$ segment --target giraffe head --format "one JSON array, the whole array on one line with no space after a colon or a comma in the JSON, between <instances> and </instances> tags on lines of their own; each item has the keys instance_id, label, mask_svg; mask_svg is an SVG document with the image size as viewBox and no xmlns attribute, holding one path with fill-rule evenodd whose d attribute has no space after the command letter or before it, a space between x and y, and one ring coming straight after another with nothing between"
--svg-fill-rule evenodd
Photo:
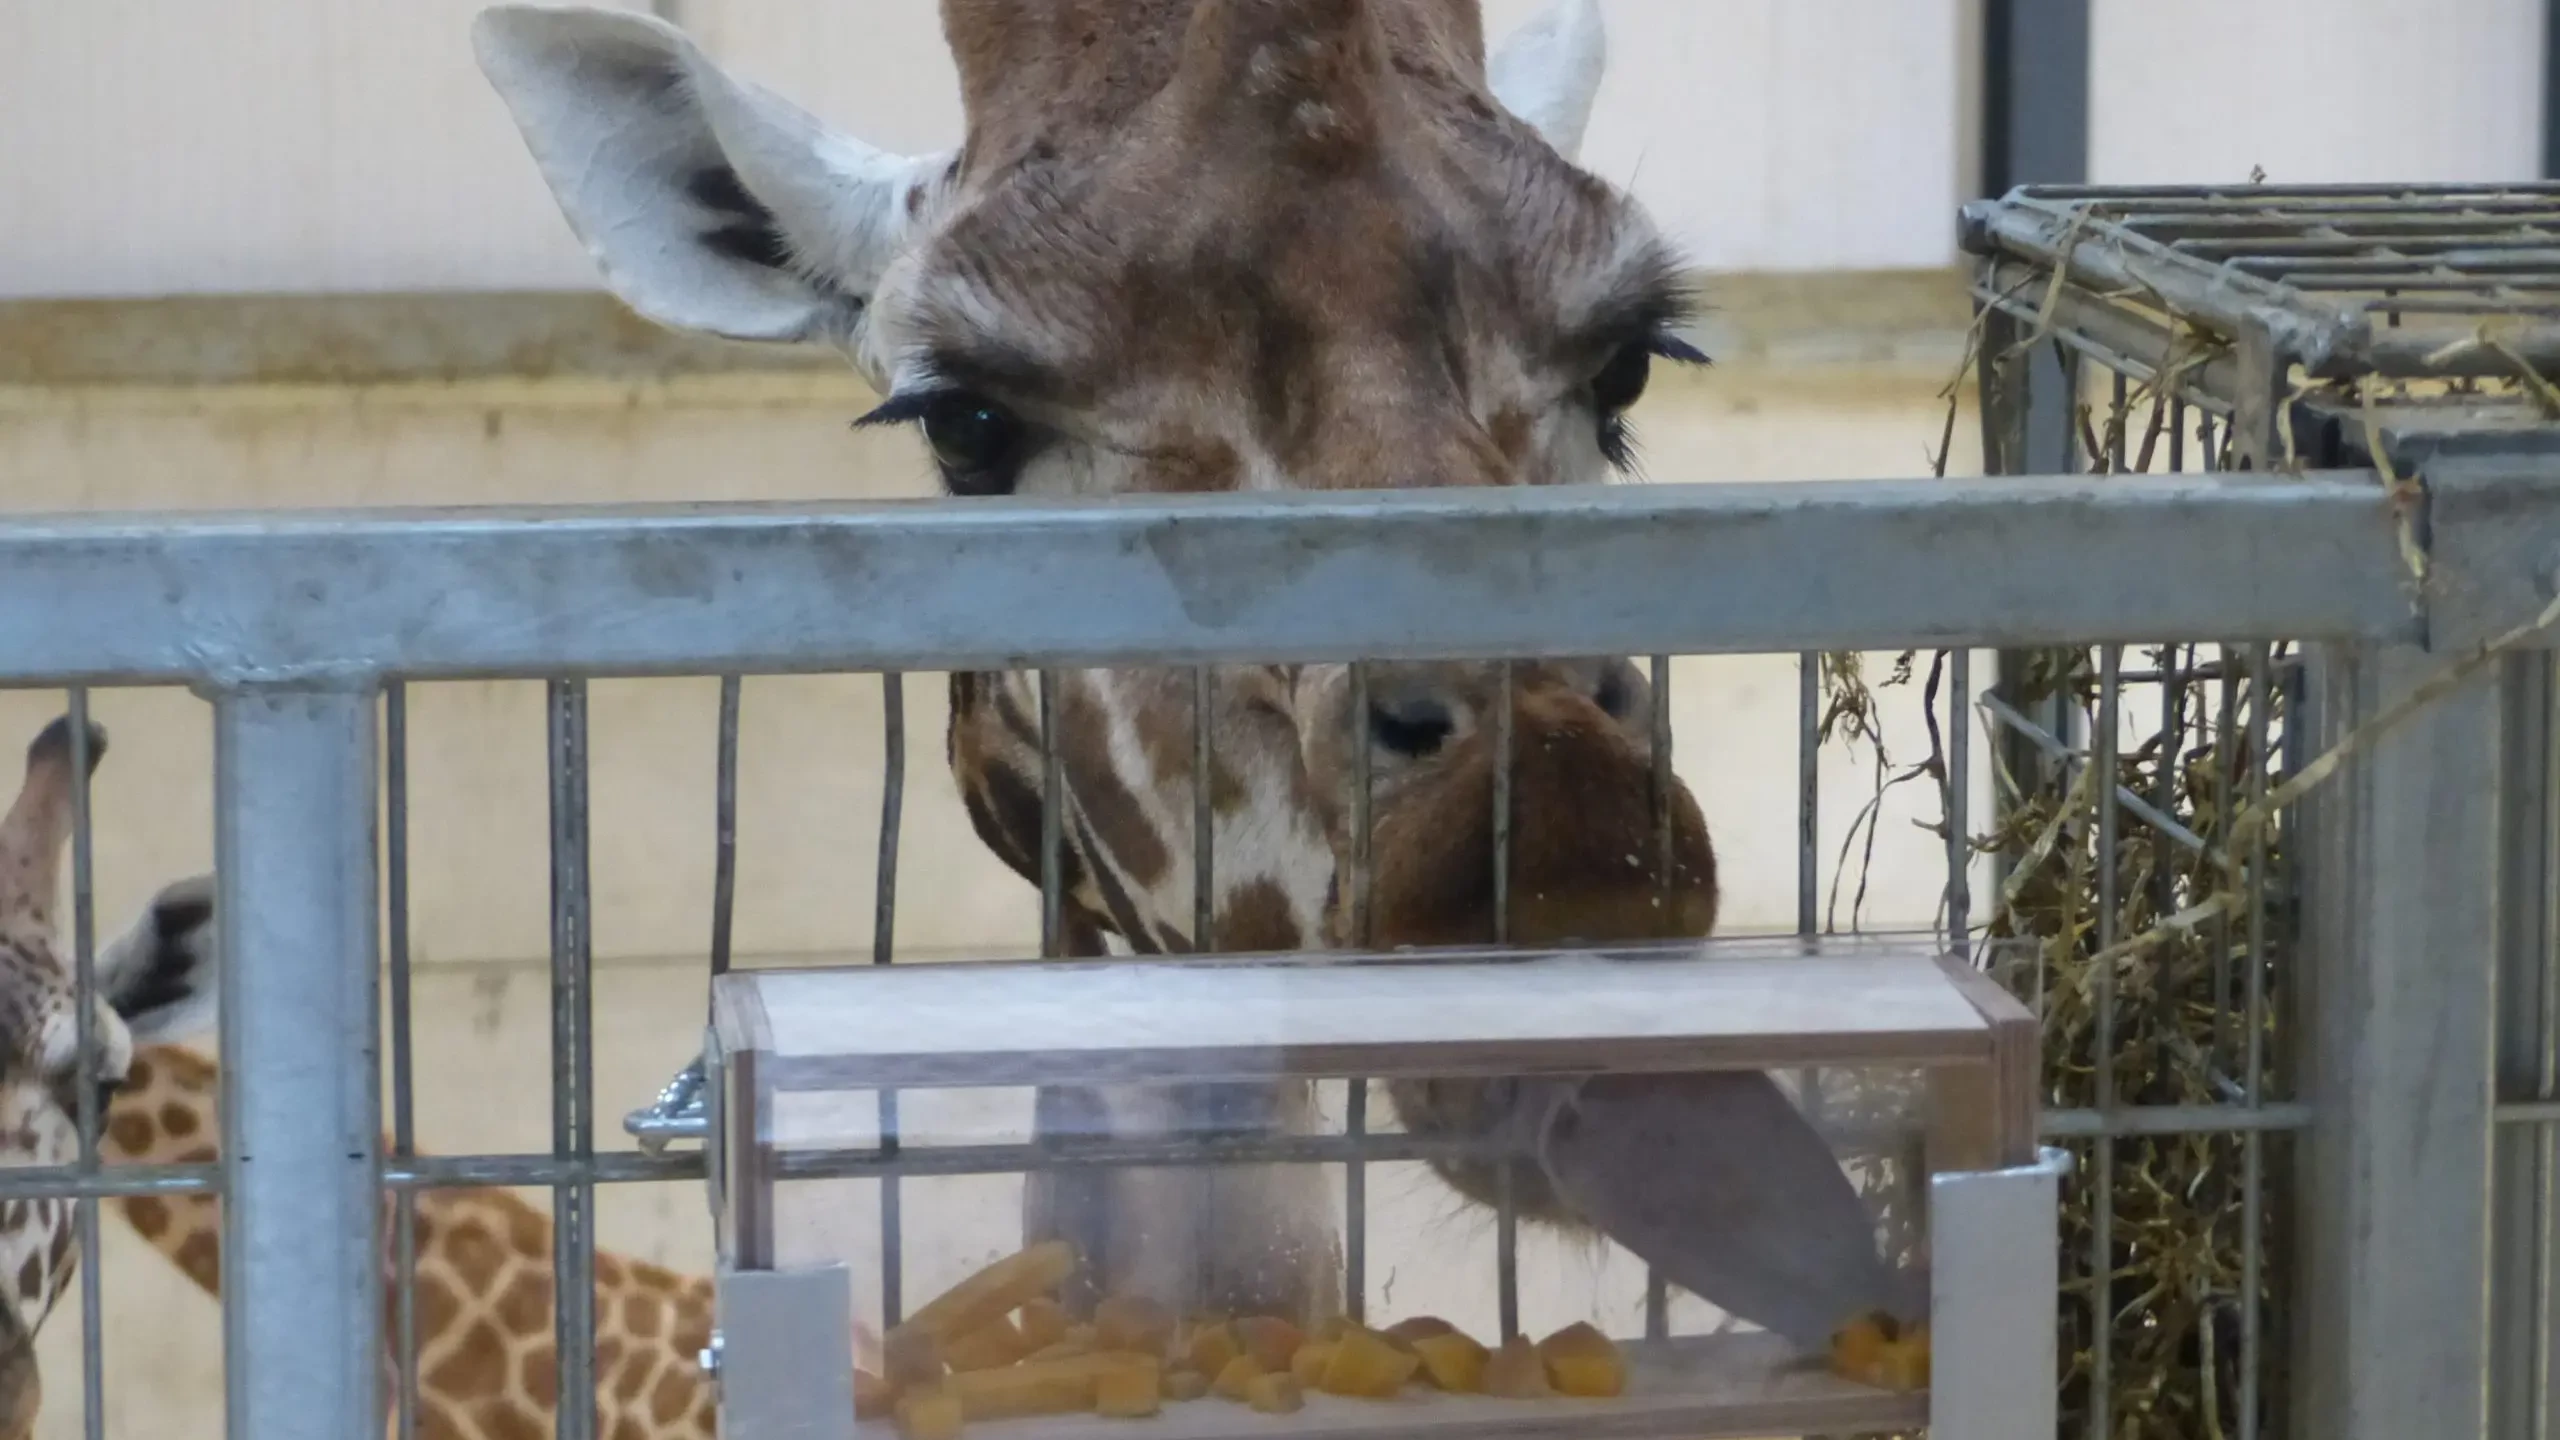
<instances>
[{"instance_id":1,"label":"giraffe head","mask_svg":"<svg viewBox=\"0 0 2560 1440\"><path fill-rule=\"evenodd\" d=\"M1631 462L1629 418L1656 360L1701 361L1673 330L1686 311L1677 256L1631 198L1575 164L1605 51L1596 0L1560 0L1488 59L1476 0L942 0L967 126L956 150L908 158L862 144L719 68L676 28L633 13L498 7L480 17L476 49L570 222L622 299L662 324L735 339L837 346L886 398L865 422L916 426L947 492L968 497L1529 485L1603 481ZM1515 942L1703 935L1716 913L1713 852L1695 800L1676 780L1654 789L1648 686L1623 658L1564 662L1379 665L1360 682L1345 665L1221 667L1202 691L1184 674L1127 669L1065 673L1055 695L1067 926L1080 938L1141 951L1459 944L1495 939L1501 892ZM1304 1169L1044 1177L1033 1185L1033 1222L1076 1230L1108 1283L1218 1305L1310 1305L1332 1264L1320 1176ZM955 677L950 757L981 838L1028 877L1042 874L1042 759L1032 682L1016 674ZM1041 1128L1131 1132L1303 1124L1301 1092L1045 1096ZM1458 1086L1393 1092L1409 1127L1481 1131L1560 1112L1529 1094ZM1580 1186L1610 1199L1653 1183L1660 1155L1584 1145ZM1353 934L1356 781L1372 779L1370 933ZM1209 934L1196 933L1194 798L1206 786L1213 831ZM1508 869L1497 887L1494 805L1507 759L1512 805ZM1569 1222L1572 1184L1530 1197ZM1667 1117L1711 1120L1716 1104L1691 1094ZM1211 769L1195 774L1195 719L1212 739ZM1464 1193L1485 1195L1479 1173L1441 1167Z\"/></svg>"},{"instance_id":2,"label":"giraffe head","mask_svg":"<svg viewBox=\"0 0 2560 1440\"><path fill-rule=\"evenodd\" d=\"M66 716L44 729L28 749L24 784L0 824L0 1165L63 1165L77 1160L80 1060L74 960L59 931L62 861L72 831L76 788L88 778L76 770L73 726ZM0 1438L27 1434L39 1404L40 1384L30 1347L45 1317L73 1274L73 1233L70 1201L0 1200ZM192 986L191 962L112 948L95 959L94 1076L109 1093L127 1076L136 1032L155 1033L170 1022L170 998ZM108 750L105 731L91 724L83 748L92 771Z\"/></svg>"},{"instance_id":3,"label":"giraffe head","mask_svg":"<svg viewBox=\"0 0 2560 1440\"><path fill-rule=\"evenodd\" d=\"M720 69L675 27L626 11L497 7L479 19L477 51L568 217L624 300L661 323L736 339L835 344L888 398L867 420L918 426L946 489L968 497L1598 482L1629 461L1628 418L1656 358L1701 359L1672 332L1686 305L1674 252L1632 199L1575 164L1605 49L1595 0L1562 0L1488 59L1475 0L944 0L968 130L956 150L916 158L881 153ZM1494 671L1484 664L1382 667L1365 714L1352 715L1344 666L1226 669L1212 694L1223 867L1218 934L1190 936L1190 699L1180 678L1125 672L1068 675L1060 715L1078 824L1084 908L1136 948L1300 948L1336 929L1354 749L1367 748L1381 777L1381 878L1408 874L1428 903L1383 911L1382 942L1490 939L1490 839L1481 816L1491 798ZM1711 859L1694 803L1674 784L1671 874L1652 839L1644 681L1623 660L1528 666L1514 675L1525 820L1520 863L1564 866L1514 890L1571 934L1604 917L1650 933L1698 933L1713 917ZM1020 859L1024 784L1038 769L1000 725L954 747L991 842ZM994 716L995 696L973 691L962 709ZM1606 903L1566 895L1602 880Z\"/></svg>"}]
</instances>

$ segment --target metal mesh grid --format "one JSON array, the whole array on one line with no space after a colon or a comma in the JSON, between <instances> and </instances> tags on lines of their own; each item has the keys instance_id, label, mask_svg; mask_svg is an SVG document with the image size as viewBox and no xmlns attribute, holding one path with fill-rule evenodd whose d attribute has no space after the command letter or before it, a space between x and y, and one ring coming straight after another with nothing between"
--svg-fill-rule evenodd
<instances>
[{"instance_id":1,"label":"metal mesh grid","mask_svg":"<svg viewBox=\"0 0 2560 1440\"><path fill-rule=\"evenodd\" d=\"M2274 1255L2285 1135L2306 1125L2310 1112L2288 1096L2283 1001L2292 976L2282 900L2289 833L2258 829L2236 855L2228 834L2190 814L2200 796L2219 796L2219 821L2296 770L2297 655L2271 640L2170 636L2129 669L2123 646L2005 655L1997 685L1977 697L1966 652L1945 655L1945 752L1931 759L1947 805L1945 933L1960 945L2031 933L2002 888L1979 907L1965 878L1976 842L1965 806L1978 704L2003 802L1992 823L2002 882L2033 869L1998 836L2040 800L2085 866L2094 903L2014 982L2048 1007L2066 985L2086 989L2082 1070L2058 1052L2046 1133L2081 1145L2095 1174L2115 1182L2144 1148L2203 1139L2199 1178L2237 1201L2238 1273L2183 1277L2229 1308L2232 1325L2173 1352L2165 1387L2207 1431L2254 1435L2282 1423L2273 1356L2282 1350L2285 1293ZM424 1188L477 1184L550 1186L555 1214L564 1436L593 1433L589 1282L594 1272L593 1187L599 1183L699 1178L702 1159L663 1143L696 1134L700 1076L692 1071L629 1127L657 1147L640 1155L596 1154L593 1118L592 901L586 863L587 745L584 681L553 681L546 718L552 797L553 1146L550 1155L415 1156L410 995L406 691L393 683L384 702L393 1135L384 1175L393 1195L395 1335L415 1338L414 1194ZM2189 360L2174 349L2210 308L2161 305L2155 332L2107 327L2140 314L2145 287L2109 288L2082 246L2120 239L2092 221L2064 247L2067 284L2031 285L2031 248L1998 241L1985 265L1986 449L1996 468L2025 469L2031 409L1997 365L2042 346L2062 355L2070 465L2096 471L2210 468L2278 459L2276 417L2305 395L2242 383L2332 365L2347 350L2303 348L2324 334L2347 346L2377 311L2357 300L2331 311L2283 293L2227 308L2238 334L2210 336ZM2239 871L2247 899L2203 954L2202 1102L2129 1090L2117 1068L2119 1032L2144 1003L2129 982L2158 972L2091 961L2157 927L2208 871ZM2162 1333L2159 1295L2138 1290L2131 1306L2087 1277L2119 1274L2132 1216L2116 1182L2086 1188L2085 1225L2072 1233L2083 1289L2063 1299L2090 1342L2074 1361L2089 1434L2127 1433L2111 1395L2131 1357ZM217 1167L97 1167L94 1099L82 1103L83 1163L65 1172L0 1175L0 1194L83 1196L88 1430L101 1434L94 1197L215 1190ZM1801 656L1798 925L1817 929L1825 657ZM893 1141L823 1172L879 1176L884 1190L880 1255L890 1317L899 1313L900 1176L1020 1166L1021 1156L902 1155ZM727 963L734 928L739 678L722 684L711 965ZM890 673L874 961L892 963L905 753L901 677ZM1060 948L1061 780L1049 675L1043 674L1043 950ZM1365 1136L1359 1122L1343 1142L1308 1140L1292 1157L1346 1161L1352 1264L1363 1267L1361 1161L1415 1153L1404 1136ZM75 948L83 998L95 981L86 782L75 791ZM2107 224L2174 256L2182 238L2139 233L2142 214L2196 214L2199 191L2130 194ZM2205 776L2127 769L2150 733L2160 755L2182 715L2204 740ZM2557 1108L2547 1093L2500 1106L2502 1124L2546 1126ZM1501 1226L1505 1330L1517 1326L1512 1223ZM2324 226L2389 215L2316 191ZM2185 871L2153 865L2143 885L2124 883L2134 850L2181 856ZM404 1433L416 1425L410 1366L400 1366L397 1410ZM1668 658L1653 657L1658 715L1669 714ZM2301 193L2265 191L2231 199L2233 213ZM2265 368L2241 365L2242 352L2280 338ZM1650 1286L1647 1327L1663 1325L1664 1291ZM2550 1336L2546 1256L2536 1334ZM2267 280L2223 255L2210 270ZM1214 876L1217 856L1194 854L1195 875ZM894 1099L884 1099L883 1134L895 1136ZM1658 799L1669 747L1656 750Z\"/></svg>"}]
</instances>

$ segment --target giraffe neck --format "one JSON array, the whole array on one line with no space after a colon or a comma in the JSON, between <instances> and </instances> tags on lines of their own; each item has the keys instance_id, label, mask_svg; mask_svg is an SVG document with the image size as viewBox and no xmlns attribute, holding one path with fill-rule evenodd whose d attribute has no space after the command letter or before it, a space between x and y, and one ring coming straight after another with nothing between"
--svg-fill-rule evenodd
<instances>
[{"instance_id":1,"label":"giraffe neck","mask_svg":"<svg viewBox=\"0 0 2560 1440\"><path fill-rule=\"evenodd\" d=\"M1052 703L1061 777L1060 873L1070 954L1100 953L1108 935L1139 954L1227 951L1290 951L1318 946L1334 857L1308 794L1293 727L1277 706L1256 702L1256 671L1237 668L1218 672L1210 690L1212 929L1205 945L1196 936L1195 694L1191 672L1182 670L1078 670L1059 673ZM1030 671L952 675L947 759L977 835L1001 860L1035 886L1041 882L1043 764L1036 675Z\"/></svg>"},{"instance_id":2,"label":"giraffe neck","mask_svg":"<svg viewBox=\"0 0 2560 1440\"><path fill-rule=\"evenodd\" d=\"M418 1192L415 1217L417 1388L422 1435L552 1434L557 1398L551 1220L545 1213L503 1189L469 1188ZM619 1440L714 1440L716 1421L712 1392L697 1366L714 1320L711 1282L601 1251L595 1259L596 1368L598 1433ZM101 1153L113 1163L204 1164L217 1159L219 1073L214 1061L180 1046L156 1046L136 1054L127 1084L112 1103ZM208 1294L220 1294L219 1202L206 1195L128 1196L114 1203L129 1225ZM386 1318L386 1336L397 1337L396 1316Z\"/></svg>"}]
</instances>

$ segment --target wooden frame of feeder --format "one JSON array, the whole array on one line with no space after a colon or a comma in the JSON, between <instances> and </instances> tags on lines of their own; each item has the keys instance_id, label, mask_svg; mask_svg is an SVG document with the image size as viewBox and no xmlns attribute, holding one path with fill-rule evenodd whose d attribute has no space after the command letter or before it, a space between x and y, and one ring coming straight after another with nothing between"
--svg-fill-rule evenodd
<instances>
[{"instance_id":1,"label":"wooden frame of feeder","mask_svg":"<svg viewBox=\"0 0 2560 1440\"><path fill-rule=\"evenodd\" d=\"M1281 1420L1225 1405L1185 1405L1144 1421L1069 1415L973 1425L972 1434L1210 1439L1256 1432L1349 1439L1439 1431L1501 1437L1700 1437L1886 1430L1928 1425L1975 1440L2042 1440L2053 1430L2053 1250L2028 1238L2051 1233L2061 1157L2036 1148L2038 1028L2026 1008L1976 970L1924 943L1790 937L1600 950L1257 956L1186 960L1013 963L736 972L715 982L710 1048L711 1194L720 1237L722 1434L744 1440L852 1432L850 1270L842 1265L778 1268L774 1188L786 1178L894 1173L929 1150L797 1151L774 1135L778 1099L796 1093L1218 1080L1443 1077L1867 1066L1917 1067L1927 1072L1933 1390L1901 1395L1854 1384L1797 1361L1771 1337L1747 1334L1626 1342L1631 1385L1618 1399L1526 1401L1435 1395L1396 1403L1311 1395L1306 1410Z\"/></svg>"}]
</instances>

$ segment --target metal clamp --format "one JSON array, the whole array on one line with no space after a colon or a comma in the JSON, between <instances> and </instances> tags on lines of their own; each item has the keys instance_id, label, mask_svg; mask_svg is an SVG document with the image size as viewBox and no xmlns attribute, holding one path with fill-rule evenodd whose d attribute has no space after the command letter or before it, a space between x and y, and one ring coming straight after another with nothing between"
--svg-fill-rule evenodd
<instances>
[{"instance_id":1,"label":"metal clamp","mask_svg":"<svg viewBox=\"0 0 2560 1440\"><path fill-rule=\"evenodd\" d=\"M649 1106L628 1113L623 1120L624 1131L635 1139L645 1154L661 1155L677 1141L701 1142L707 1136L708 1120L705 1105L706 1078L703 1060L698 1056L672 1078Z\"/></svg>"}]
</instances>

